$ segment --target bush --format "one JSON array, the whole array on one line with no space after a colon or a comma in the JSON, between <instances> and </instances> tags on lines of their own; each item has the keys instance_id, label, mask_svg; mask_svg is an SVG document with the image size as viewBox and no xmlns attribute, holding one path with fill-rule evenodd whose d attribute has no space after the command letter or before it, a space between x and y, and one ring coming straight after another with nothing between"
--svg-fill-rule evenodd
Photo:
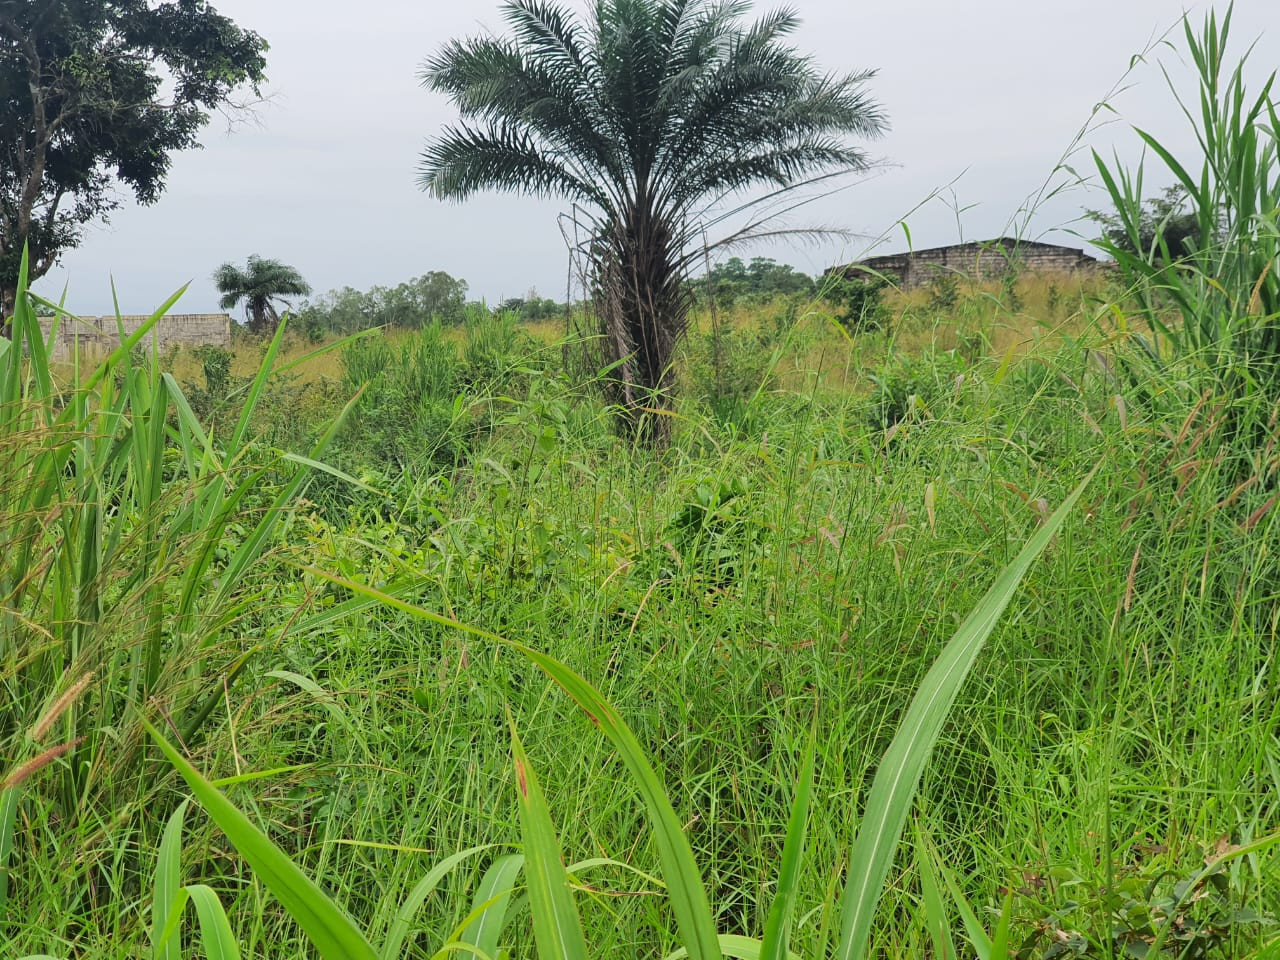
<instances>
[{"instance_id":1,"label":"bush","mask_svg":"<svg viewBox=\"0 0 1280 960\"><path fill-rule=\"evenodd\" d=\"M965 360L957 350L946 351L930 350L918 356L910 357L901 356L891 359L880 372L872 377L874 388L870 399L868 421L872 427L886 430L916 415L926 413L948 397L955 395L958 377L963 376L967 367Z\"/></svg>"},{"instance_id":2,"label":"bush","mask_svg":"<svg viewBox=\"0 0 1280 960\"><path fill-rule=\"evenodd\" d=\"M838 318L843 326L854 332L875 331L886 328L889 318L889 310L884 301L884 292L889 286L889 282L882 277L870 276L865 279L852 279L840 276L830 281L824 292L824 299L842 312Z\"/></svg>"},{"instance_id":3,"label":"bush","mask_svg":"<svg viewBox=\"0 0 1280 960\"><path fill-rule=\"evenodd\" d=\"M348 424L341 449L343 462L351 466L398 470L415 463L429 469L453 466L468 448L472 429L470 414L462 398L465 370L452 343L445 342L441 325L435 322L395 344L382 335L366 335L342 349L343 383L349 394L364 390Z\"/></svg>"}]
</instances>

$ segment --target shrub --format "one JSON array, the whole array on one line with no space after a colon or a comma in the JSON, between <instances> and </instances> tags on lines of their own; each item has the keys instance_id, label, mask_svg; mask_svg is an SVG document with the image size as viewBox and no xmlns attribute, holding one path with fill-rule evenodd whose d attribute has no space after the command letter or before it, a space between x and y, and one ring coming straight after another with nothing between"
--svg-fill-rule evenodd
<instances>
[{"instance_id":1,"label":"shrub","mask_svg":"<svg viewBox=\"0 0 1280 960\"><path fill-rule=\"evenodd\" d=\"M842 312L838 318L843 326L854 332L877 331L887 326L890 314L884 299L884 291L890 286L887 279L877 276L870 276L865 279L853 279L845 277L837 277L829 282L823 293L824 298Z\"/></svg>"}]
</instances>

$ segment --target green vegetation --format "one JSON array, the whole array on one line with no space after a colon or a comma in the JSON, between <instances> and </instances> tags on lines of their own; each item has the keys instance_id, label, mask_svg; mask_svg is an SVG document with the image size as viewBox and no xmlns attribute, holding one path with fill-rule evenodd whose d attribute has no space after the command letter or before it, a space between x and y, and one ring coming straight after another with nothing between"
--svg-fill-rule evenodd
<instances>
[{"instance_id":1,"label":"green vegetation","mask_svg":"<svg viewBox=\"0 0 1280 960\"><path fill-rule=\"evenodd\" d=\"M258 335L267 335L279 325L279 314L276 308L277 301L288 305L287 297L305 296L311 293L311 288L296 269L277 260L251 255L243 269L231 263L224 263L214 272L213 280L221 296L219 306L225 310L235 309L238 305L243 304L249 331Z\"/></svg>"},{"instance_id":2,"label":"green vegetation","mask_svg":"<svg viewBox=\"0 0 1280 960\"><path fill-rule=\"evenodd\" d=\"M840 300L707 303L675 363L687 386L668 412L671 442L659 452L615 432L598 370L567 361L580 345L504 313L470 307L460 323L368 330L316 347L280 325L270 342L189 357L192 384L167 371L143 328L101 361L51 365L35 312L59 313L19 283L13 341L0 341L0 923L4 957L391 960L446 957L928 958L1146 960L1274 957L1280 949L1280 417L1270 344L1280 313L1268 285L1277 266L1277 122L1234 82L1216 86L1229 24L1212 18L1186 36L1206 93L1201 142L1216 152L1196 181L1219 228L1183 257L1122 256L1106 282L1022 277L985 286L965 278L876 298L885 322L856 330ZM1103 177L1134 211L1142 190L1104 163Z\"/></svg>"},{"instance_id":3,"label":"green vegetation","mask_svg":"<svg viewBox=\"0 0 1280 960\"><path fill-rule=\"evenodd\" d=\"M660 438L666 431L675 353L693 302L687 274L705 255L705 231L723 217L715 204L750 187L765 185L784 192L807 178L867 168L865 153L845 143L846 136L875 137L885 129L883 114L863 88L872 74L826 75L786 42L800 21L787 9L746 25L747 4L693 0L606 0L582 20L562 4L515 0L502 8L513 37L483 37L451 42L426 63L425 85L450 97L463 120L428 143L422 165L422 186L441 199L463 199L485 188L565 197L584 220L580 248L599 330L600 366L610 368L608 383L627 435Z\"/></svg>"},{"instance_id":4,"label":"green vegetation","mask_svg":"<svg viewBox=\"0 0 1280 960\"><path fill-rule=\"evenodd\" d=\"M743 304L767 304L780 298L791 297L812 298L817 289L813 279L786 264L780 264L768 257L753 257L747 264L741 258L732 257L725 262L715 264L704 276L694 282L695 295L701 300L709 298L722 308L734 307Z\"/></svg>"},{"instance_id":5,"label":"green vegetation","mask_svg":"<svg viewBox=\"0 0 1280 960\"><path fill-rule=\"evenodd\" d=\"M467 283L441 271L430 271L424 275L391 288L377 286L364 293L348 287L331 291L314 301L306 301L299 308L296 322L313 338L320 339L329 334L350 334L372 327L394 327L417 328L436 322L449 326L462 323L466 313Z\"/></svg>"}]
</instances>

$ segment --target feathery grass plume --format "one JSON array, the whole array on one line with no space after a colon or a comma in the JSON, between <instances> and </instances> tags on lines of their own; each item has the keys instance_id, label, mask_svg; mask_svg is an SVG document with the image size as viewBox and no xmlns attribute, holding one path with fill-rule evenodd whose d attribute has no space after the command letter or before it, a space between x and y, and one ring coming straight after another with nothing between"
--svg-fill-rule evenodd
<instances>
[{"instance_id":1,"label":"feathery grass plume","mask_svg":"<svg viewBox=\"0 0 1280 960\"><path fill-rule=\"evenodd\" d=\"M77 747L85 741L86 737L81 736L75 739L50 748L20 766L0 784L0 790L7 790L17 787L28 779L36 772Z\"/></svg>"},{"instance_id":2,"label":"feathery grass plume","mask_svg":"<svg viewBox=\"0 0 1280 960\"><path fill-rule=\"evenodd\" d=\"M64 692L46 713L30 730L29 736L32 741L37 743L42 740L65 710L71 706L88 687L94 678L93 672L88 672Z\"/></svg>"}]
</instances>

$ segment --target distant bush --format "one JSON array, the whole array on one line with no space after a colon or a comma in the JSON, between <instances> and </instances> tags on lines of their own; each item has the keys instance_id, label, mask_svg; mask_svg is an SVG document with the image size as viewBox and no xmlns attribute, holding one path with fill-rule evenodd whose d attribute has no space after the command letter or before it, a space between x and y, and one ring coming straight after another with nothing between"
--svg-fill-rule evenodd
<instances>
[{"instance_id":1,"label":"distant bush","mask_svg":"<svg viewBox=\"0 0 1280 960\"><path fill-rule=\"evenodd\" d=\"M866 279L853 279L845 277L832 277L824 287L823 298L842 313L837 319L849 330L858 332L879 330L887 326L890 314L884 299L884 293L890 283L884 278L869 275Z\"/></svg>"},{"instance_id":2,"label":"distant bush","mask_svg":"<svg viewBox=\"0 0 1280 960\"><path fill-rule=\"evenodd\" d=\"M754 257L748 264L736 256L716 265L705 275L692 281L693 293L698 302L705 304L713 299L717 306L725 308L744 303L762 303L779 298L801 296L812 297L816 288L813 278L796 270L788 264L780 264L767 257Z\"/></svg>"},{"instance_id":3,"label":"distant bush","mask_svg":"<svg viewBox=\"0 0 1280 960\"><path fill-rule=\"evenodd\" d=\"M398 343L379 335L364 336L344 347L341 358L345 390L351 395L363 387L364 391L347 424L341 449L343 462L353 466L398 469L414 464L430 469L454 465L468 446L472 427L469 412L460 397L464 384L464 367L453 344L444 340L442 325L436 321Z\"/></svg>"},{"instance_id":4,"label":"distant bush","mask_svg":"<svg viewBox=\"0 0 1280 960\"><path fill-rule=\"evenodd\" d=\"M872 379L874 386L870 399L868 421L875 428L888 429L903 421L926 414L939 403L955 393L957 378L963 375L968 365L958 351L931 350L917 356L902 356L891 359Z\"/></svg>"},{"instance_id":5,"label":"distant bush","mask_svg":"<svg viewBox=\"0 0 1280 960\"><path fill-rule=\"evenodd\" d=\"M466 307L467 283L441 271L431 271L422 276L392 288L376 286L365 292L346 287L331 291L314 301L305 301L297 313L298 323L314 340L329 334L349 334L373 327L421 328L438 321L446 326L463 323Z\"/></svg>"},{"instance_id":6,"label":"distant bush","mask_svg":"<svg viewBox=\"0 0 1280 960\"><path fill-rule=\"evenodd\" d=\"M566 309L566 304L551 299L538 296L536 291L532 290L524 297L513 297L502 300L497 307L498 313L513 313L523 322L535 322L554 318L563 315Z\"/></svg>"}]
</instances>

